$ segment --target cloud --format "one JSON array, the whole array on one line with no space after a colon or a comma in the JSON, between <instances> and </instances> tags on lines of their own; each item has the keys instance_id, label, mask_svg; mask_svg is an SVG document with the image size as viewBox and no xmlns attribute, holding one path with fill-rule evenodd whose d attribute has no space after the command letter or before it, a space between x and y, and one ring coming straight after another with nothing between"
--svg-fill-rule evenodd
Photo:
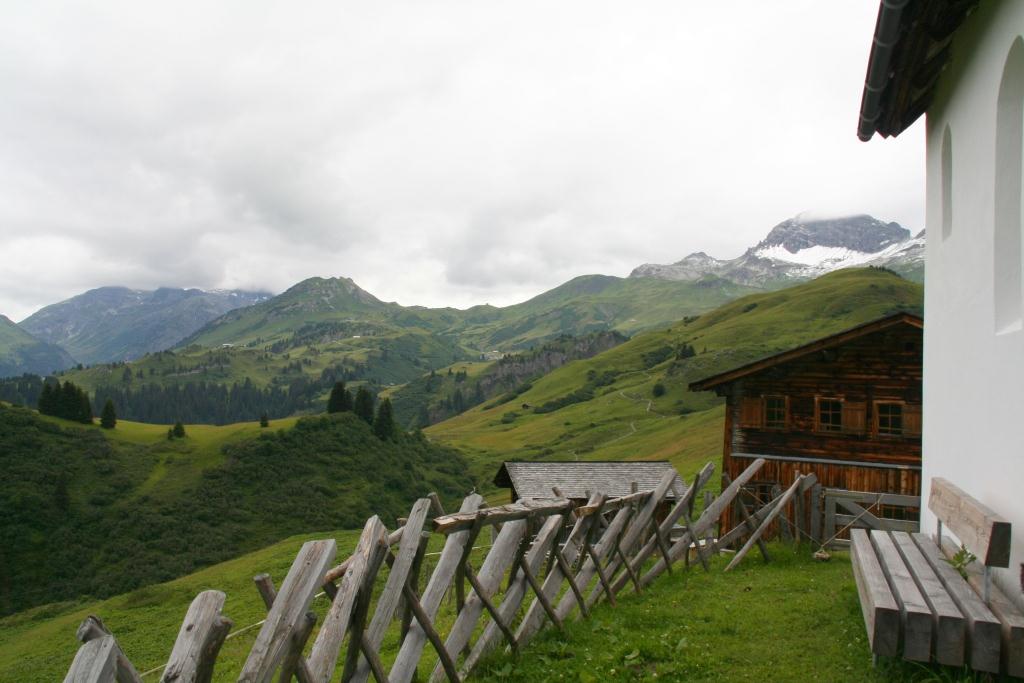
<instances>
[{"instance_id":1,"label":"cloud","mask_svg":"<svg viewBox=\"0 0 1024 683\"><path fill-rule=\"evenodd\" d=\"M695 250L729 258L761 239L773 225L798 212L869 213L917 231L923 226L923 149L920 125L895 141L858 142L854 128L876 10L867 3L652 3L432 2L257 4L239 1L172 5L25 3L7 9L0 30L0 137L6 142L0 158L0 311L17 320L43 305L101 285L241 287L279 291L310 275L350 276L381 298L430 305L515 302L588 271L624 275L641 262L672 262Z\"/></svg>"}]
</instances>

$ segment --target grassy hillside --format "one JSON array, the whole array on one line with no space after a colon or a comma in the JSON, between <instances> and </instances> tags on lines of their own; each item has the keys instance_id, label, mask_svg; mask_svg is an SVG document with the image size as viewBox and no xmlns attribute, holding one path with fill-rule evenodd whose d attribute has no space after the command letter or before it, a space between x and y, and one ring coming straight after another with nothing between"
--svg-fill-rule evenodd
<instances>
[{"instance_id":1,"label":"grassy hillside","mask_svg":"<svg viewBox=\"0 0 1024 683\"><path fill-rule=\"evenodd\" d=\"M412 427L424 427L465 411L469 408L501 395L513 395L525 391L533 380L571 361L591 357L626 341L627 337L615 331L601 331L578 337L564 335L529 350L506 354L494 361L470 362L457 363L440 372L431 372L406 384L389 391L387 395L392 400L398 423Z\"/></svg>"},{"instance_id":2,"label":"grassy hillside","mask_svg":"<svg viewBox=\"0 0 1024 683\"><path fill-rule=\"evenodd\" d=\"M534 382L529 390L502 404L488 403L425 430L432 439L461 448L469 457L479 485L488 487L498 463L505 459L670 459L687 476L710 458L721 455L721 401L708 392L696 394L686 388L690 382L899 310L921 312L922 286L877 269L852 269L829 274L814 281L780 291L747 296L696 318L689 318L664 329L640 334L626 343L590 359L572 362Z\"/></svg>"},{"instance_id":3,"label":"grassy hillside","mask_svg":"<svg viewBox=\"0 0 1024 683\"><path fill-rule=\"evenodd\" d=\"M408 307L382 302L347 279L312 278L298 284L279 296L249 308L236 310L214 321L184 342L209 347L225 344L260 346L290 338L304 326L336 327L351 334L382 328L416 329L437 333L468 348L483 350L524 348L564 334L577 336L595 331L614 329L627 332L648 328L711 308L753 290L716 278L690 282L583 275L525 302L502 308L481 305L467 310Z\"/></svg>"},{"instance_id":4,"label":"grassy hillside","mask_svg":"<svg viewBox=\"0 0 1024 683\"><path fill-rule=\"evenodd\" d=\"M113 432L74 426L56 419L42 419L26 409L2 407L0 411L0 469L0 514L5 520L0 532L0 613L8 613L51 600L53 596L109 595L181 575L307 529L360 525L372 512L392 521L417 497L433 489L446 498L461 496L471 487L459 454L415 437L400 437L397 442L381 442L364 422L350 414L276 422L263 431L254 423L219 427L186 426L187 438L168 442L165 427L121 422Z\"/></svg>"},{"instance_id":5,"label":"grassy hillside","mask_svg":"<svg viewBox=\"0 0 1024 683\"><path fill-rule=\"evenodd\" d=\"M483 663L472 679L486 681L598 681L675 680L771 681L905 681L960 680L954 675L917 665L893 661L872 669L850 563L845 553L836 553L829 564L812 561L808 545L796 551L776 544L771 547L772 563L766 566L753 557L728 574L722 573L725 558L715 558L710 574L693 567L690 571L664 576L642 594L622 593L617 608L601 602L590 620L569 621L564 637L551 629L541 634L516 660L499 653ZM98 614L113 631L123 649L140 671L149 671L165 663L190 600L200 591L214 587L227 593L225 612L236 624L219 657L214 681L234 681L259 629L242 630L266 614L252 581L254 574L267 571L279 587L303 540L336 537L339 558L351 553L359 537L356 531L324 532L304 534L175 580L96 602L55 603L0 619L0 680L28 683L61 680L79 644L73 637L79 622L89 614ZM384 664L389 666L398 648L395 623L382 648ZM443 631L451 624L455 605L445 599L439 619ZM433 664L429 649L419 673L425 679ZM313 610L322 616L328 604L322 597L314 601ZM428 555L424 572L430 572L435 558ZM473 561L479 564L483 551L475 551ZM144 679L158 681L159 671ZM440 546L436 539L430 550L435 553Z\"/></svg>"}]
</instances>

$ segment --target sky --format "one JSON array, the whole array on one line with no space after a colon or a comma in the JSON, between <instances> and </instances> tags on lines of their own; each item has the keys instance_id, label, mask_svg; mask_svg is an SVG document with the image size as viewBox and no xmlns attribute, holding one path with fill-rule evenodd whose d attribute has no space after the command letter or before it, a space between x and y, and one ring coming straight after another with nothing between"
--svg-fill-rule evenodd
<instances>
[{"instance_id":1,"label":"sky","mask_svg":"<svg viewBox=\"0 0 1024 683\"><path fill-rule=\"evenodd\" d=\"M347 276L383 300L432 306L515 303L587 272L626 276L637 264L675 262L695 250L730 259L762 239L774 225L802 211L833 215L867 213L917 232L924 227L924 138L922 121L895 139L861 143L856 136L857 114L878 5L876 0L745 2L460 1L402 2L54 2L31 0L5 3L0 42L0 312L17 321L46 305L99 286L237 288L279 292L307 277Z\"/></svg>"}]
</instances>

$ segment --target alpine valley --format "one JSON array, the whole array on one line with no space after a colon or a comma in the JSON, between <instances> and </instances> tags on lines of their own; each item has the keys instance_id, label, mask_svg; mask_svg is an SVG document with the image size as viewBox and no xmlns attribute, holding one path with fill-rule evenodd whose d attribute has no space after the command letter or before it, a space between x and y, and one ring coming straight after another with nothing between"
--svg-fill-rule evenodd
<instances>
[{"instance_id":1,"label":"alpine valley","mask_svg":"<svg viewBox=\"0 0 1024 683\"><path fill-rule=\"evenodd\" d=\"M93 394L97 412L109 397L123 418L167 424L176 420L217 424L256 419L263 411L275 418L318 411L336 380L367 385L374 393L392 396L402 425L423 427L510 392L521 391L534 379L564 364L606 351L639 333L691 319L742 296L789 287L841 268L863 266L886 268L919 283L923 278L923 233L913 237L904 227L864 215L821 219L802 214L776 225L763 240L735 259L719 260L698 252L670 265L641 265L626 278L584 274L525 302L505 307L429 308L382 301L347 278L308 278L275 297L257 293L161 289L149 293L117 287L100 288L44 308L14 328L23 347L30 334L55 356L29 366L11 352L13 335L0 336L0 357L13 359L0 368L7 376L69 368L59 374ZM33 406L41 383L25 380L0 382L0 398Z\"/></svg>"}]
</instances>

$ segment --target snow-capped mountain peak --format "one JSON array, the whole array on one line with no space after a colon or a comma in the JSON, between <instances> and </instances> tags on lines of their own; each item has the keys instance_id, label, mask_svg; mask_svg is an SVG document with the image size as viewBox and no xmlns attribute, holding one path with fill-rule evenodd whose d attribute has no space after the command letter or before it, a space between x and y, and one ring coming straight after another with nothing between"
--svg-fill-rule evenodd
<instances>
[{"instance_id":1,"label":"snow-capped mountain peak","mask_svg":"<svg viewBox=\"0 0 1024 683\"><path fill-rule=\"evenodd\" d=\"M868 215L858 215L842 217L817 217L808 213L802 213L775 226L763 240L734 260L719 260L699 251L673 264L644 264L635 269L630 276L677 280L695 280L707 275L715 275L745 285L766 286L782 281L815 277L840 268L871 265L889 267L914 279L923 279L924 231L911 239L911 232L894 222L886 223Z\"/></svg>"}]
</instances>

